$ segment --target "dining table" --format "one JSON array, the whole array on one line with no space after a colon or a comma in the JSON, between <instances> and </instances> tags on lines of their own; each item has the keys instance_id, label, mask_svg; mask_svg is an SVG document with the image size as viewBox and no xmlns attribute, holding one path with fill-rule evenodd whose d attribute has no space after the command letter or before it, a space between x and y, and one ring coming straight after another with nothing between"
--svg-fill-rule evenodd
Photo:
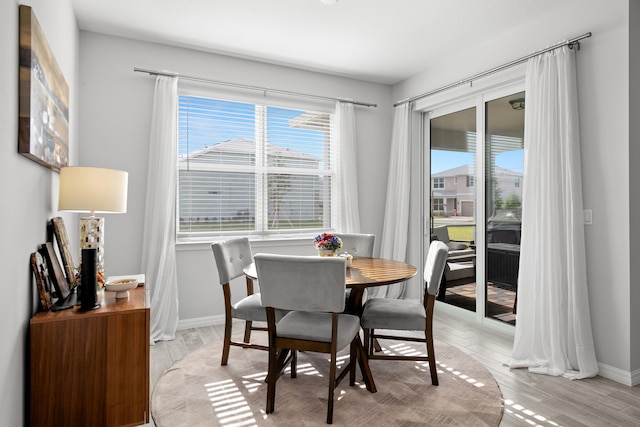
<instances>
[{"instance_id":1,"label":"dining table","mask_svg":"<svg viewBox=\"0 0 640 427\"><path fill-rule=\"evenodd\" d=\"M346 288L350 290L345 305L345 312L361 316L363 307L363 299L366 289L376 287L401 283L414 277L417 272L417 268L405 262L382 258L354 257L345 273ZM358 353L358 362L367 390L373 393L377 391L364 348L360 342ZM255 264L251 263L242 270L246 277L254 280L258 279Z\"/></svg>"}]
</instances>

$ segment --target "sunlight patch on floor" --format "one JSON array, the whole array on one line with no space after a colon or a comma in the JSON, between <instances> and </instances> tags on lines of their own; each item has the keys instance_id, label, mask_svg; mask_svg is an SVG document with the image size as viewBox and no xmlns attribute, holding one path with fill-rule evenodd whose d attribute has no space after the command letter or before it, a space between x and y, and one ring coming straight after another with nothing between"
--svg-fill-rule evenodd
<instances>
[{"instance_id":1,"label":"sunlight patch on floor","mask_svg":"<svg viewBox=\"0 0 640 427\"><path fill-rule=\"evenodd\" d=\"M419 351L412 347L405 344L399 343L400 344L389 345L388 348L383 348L384 354L391 355L416 356L426 356L426 353ZM436 363L439 368L437 373L449 373L477 387L485 387L484 383L480 382L458 370L443 363L436 361ZM429 371L429 366L428 362L416 362L416 368L424 372Z\"/></svg>"},{"instance_id":2,"label":"sunlight patch on floor","mask_svg":"<svg viewBox=\"0 0 640 427\"><path fill-rule=\"evenodd\" d=\"M236 427L255 426L257 423L249 406L238 387L233 380L229 379L217 382L209 383L204 385L217 417L220 425L227 427ZM256 373L254 376L260 375Z\"/></svg>"},{"instance_id":3,"label":"sunlight patch on floor","mask_svg":"<svg viewBox=\"0 0 640 427\"><path fill-rule=\"evenodd\" d=\"M561 425L553 421L549 420L545 417L539 414L537 414L533 411L526 408L522 405L515 402L509 399L505 399L504 404L505 412L530 425L536 427L547 427L545 426L561 427Z\"/></svg>"}]
</instances>

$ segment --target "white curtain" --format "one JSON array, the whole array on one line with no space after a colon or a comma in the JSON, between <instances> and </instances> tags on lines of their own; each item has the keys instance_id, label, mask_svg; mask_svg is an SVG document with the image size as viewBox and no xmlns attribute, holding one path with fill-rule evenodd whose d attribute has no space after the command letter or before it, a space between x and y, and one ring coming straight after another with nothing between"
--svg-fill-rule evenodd
<instances>
[{"instance_id":1,"label":"white curtain","mask_svg":"<svg viewBox=\"0 0 640 427\"><path fill-rule=\"evenodd\" d=\"M354 106L352 102L336 101L337 128L340 144L339 177L339 184L341 192L340 215L339 228L342 233L360 233L360 227L358 202L356 139L356 128Z\"/></svg>"},{"instance_id":2,"label":"white curtain","mask_svg":"<svg viewBox=\"0 0 640 427\"><path fill-rule=\"evenodd\" d=\"M177 174L177 77L158 76L156 80L148 156L148 170L142 260L142 270L146 275L146 279L151 288L150 333L152 342L174 339L178 320L178 301L175 244L176 237L175 222L175 206Z\"/></svg>"},{"instance_id":3,"label":"white curtain","mask_svg":"<svg viewBox=\"0 0 640 427\"><path fill-rule=\"evenodd\" d=\"M410 125L411 103L405 103L395 108L392 136L386 204L381 245L381 257L401 261L406 261L409 216L411 159L410 140ZM406 284L386 286L368 289L370 297L402 298L405 292Z\"/></svg>"},{"instance_id":4,"label":"white curtain","mask_svg":"<svg viewBox=\"0 0 640 427\"><path fill-rule=\"evenodd\" d=\"M511 367L528 367L531 372L567 377L573 379L591 377L598 373L591 327L586 271L578 116L576 77L574 51L566 47L529 59L526 75L525 141L525 163L523 188L522 231L518 289L517 319Z\"/></svg>"}]
</instances>

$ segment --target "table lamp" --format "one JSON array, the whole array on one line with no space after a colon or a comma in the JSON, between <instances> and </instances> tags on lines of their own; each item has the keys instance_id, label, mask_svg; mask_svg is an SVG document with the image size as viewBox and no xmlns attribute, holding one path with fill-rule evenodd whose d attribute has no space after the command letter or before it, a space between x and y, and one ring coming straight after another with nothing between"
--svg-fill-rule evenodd
<instances>
[{"instance_id":1,"label":"table lamp","mask_svg":"<svg viewBox=\"0 0 640 427\"><path fill-rule=\"evenodd\" d=\"M92 167L62 167L60 171L60 184L58 210L63 211L89 213L89 217L80 217L81 280L80 291L81 309L87 310L99 307L97 303L97 272L104 276L104 218L95 216L96 213L125 213L127 206L127 195L128 173L123 171Z\"/></svg>"}]
</instances>

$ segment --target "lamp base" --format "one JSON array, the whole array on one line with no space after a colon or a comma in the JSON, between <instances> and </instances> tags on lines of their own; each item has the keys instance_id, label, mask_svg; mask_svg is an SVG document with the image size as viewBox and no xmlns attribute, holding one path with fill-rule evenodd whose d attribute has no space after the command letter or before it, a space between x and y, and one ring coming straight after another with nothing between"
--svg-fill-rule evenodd
<instances>
[{"instance_id":1,"label":"lamp base","mask_svg":"<svg viewBox=\"0 0 640 427\"><path fill-rule=\"evenodd\" d=\"M97 301L97 269L98 251L97 247L92 249L82 249L81 252L81 282L79 292L80 306L79 310L84 311L93 310L99 308L100 305Z\"/></svg>"},{"instance_id":2,"label":"lamp base","mask_svg":"<svg viewBox=\"0 0 640 427\"><path fill-rule=\"evenodd\" d=\"M97 248L97 257L96 261L97 265L97 272L101 273L104 277L104 217L99 217L92 216L88 217L80 217L80 250Z\"/></svg>"}]
</instances>

